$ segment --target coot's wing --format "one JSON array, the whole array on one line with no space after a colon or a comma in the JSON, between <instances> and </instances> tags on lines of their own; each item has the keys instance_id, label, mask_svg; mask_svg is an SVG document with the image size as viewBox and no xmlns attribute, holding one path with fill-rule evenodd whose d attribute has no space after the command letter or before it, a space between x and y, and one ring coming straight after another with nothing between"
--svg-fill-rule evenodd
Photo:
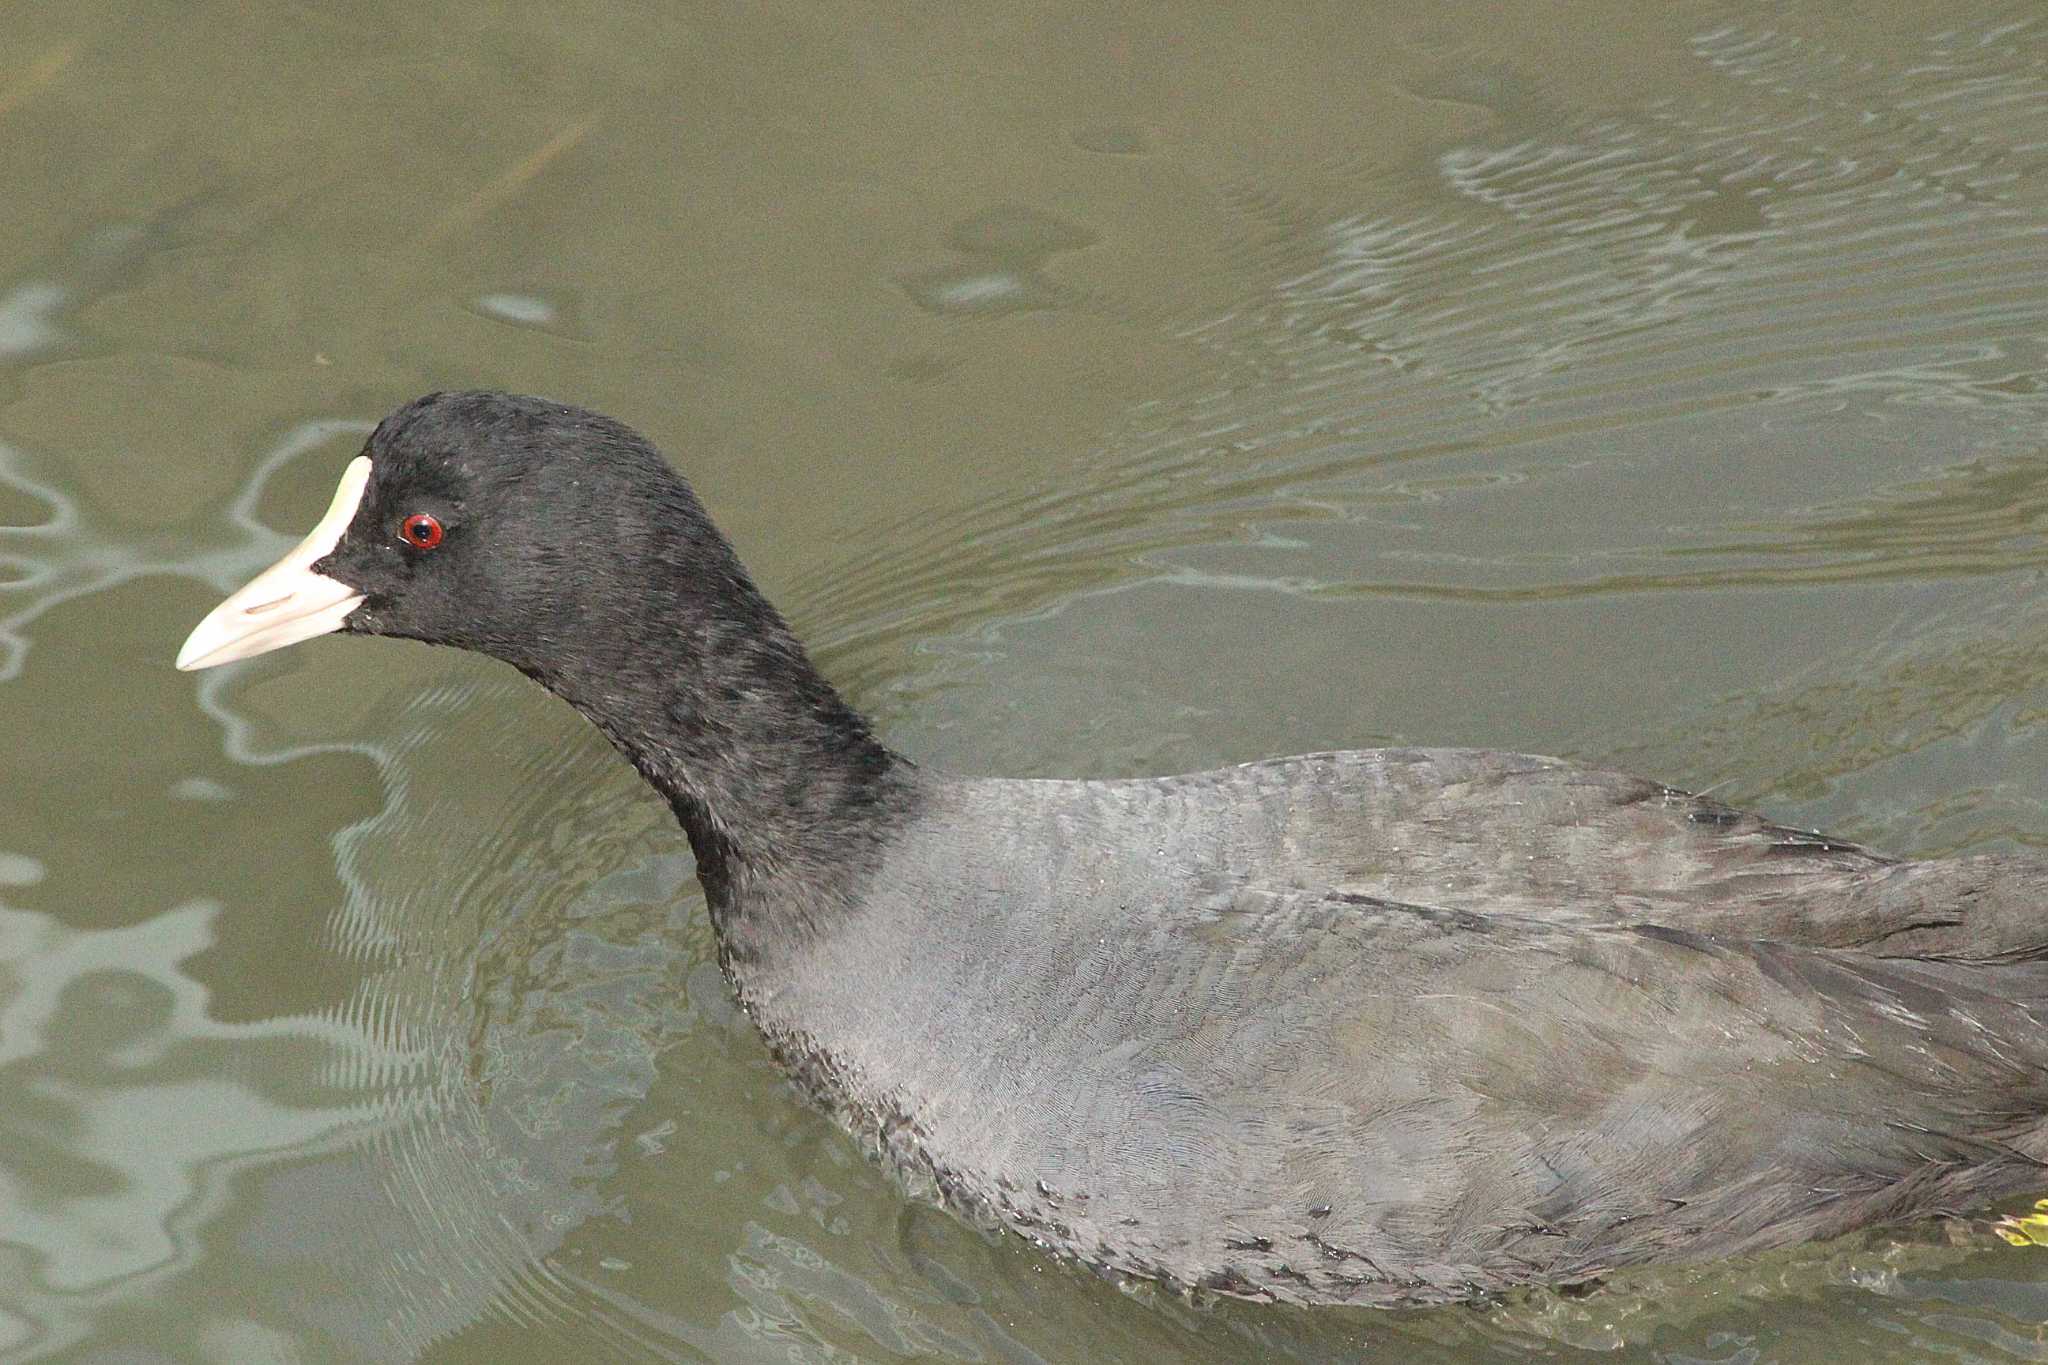
<instances>
[{"instance_id":1,"label":"coot's wing","mask_svg":"<svg viewBox=\"0 0 2048 1365\"><path fill-rule=\"evenodd\" d=\"M2007 854L1918 862L1890 858L1854 843L1794 828L1652 781L1538 756L1481 750L1403 749L1328 753L1252 764L1172 781L1221 788L1196 799L1241 811L1254 879L1307 889L1324 886L1405 902L1535 917L1554 923L1654 923L1761 939L1856 949L1894 957L2018 960L2048 955L2048 863ZM1257 856L1261 825L1273 840L1272 852Z\"/></svg>"},{"instance_id":2,"label":"coot's wing","mask_svg":"<svg viewBox=\"0 0 2048 1365\"><path fill-rule=\"evenodd\" d=\"M1143 1204L1133 1248L1186 1278L1243 1293L1314 1301L1442 1298L1529 1282L1563 1282L1650 1260L1702 1260L1835 1234L1868 1223L1961 1210L2048 1184L2040 1117L2048 1106L2048 966L1902 962L1799 946L1714 939L1653 926L1581 927L1312 895L1250 896L1230 908L1155 919L1141 960L1161 964L1158 980L1123 983L1148 994L1155 1031L1112 1049L1116 1070L1086 1062L1068 1082L1118 1116L1098 1136L1174 1174L1171 1199L1147 1201L1142 1171L1074 1170L1075 1186ZM1079 1137L1095 1114L1081 1098L1065 1127Z\"/></svg>"}]
</instances>

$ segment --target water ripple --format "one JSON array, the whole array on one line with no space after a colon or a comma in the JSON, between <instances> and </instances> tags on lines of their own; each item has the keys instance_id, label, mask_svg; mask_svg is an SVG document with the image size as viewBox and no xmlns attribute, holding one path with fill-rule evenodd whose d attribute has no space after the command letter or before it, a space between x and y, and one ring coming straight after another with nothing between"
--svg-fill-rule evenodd
<instances>
[{"instance_id":1,"label":"water ripple","mask_svg":"<svg viewBox=\"0 0 2048 1365\"><path fill-rule=\"evenodd\" d=\"M1227 310L1177 321L1126 310L1214 358L1203 383L1143 405L1117 440L1043 488L1014 491L864 538L876 548L800 586L805 614L882 631L947 633L994 614L1037 612L1066 593L1139 577L1269 584L1279 591L1507 601L2007 573L2041 565L2038 433L2048 417L2048 166L2048 84L2022 24L1927 39L1923 60L1904 73L1840 61L1805 42L1732 24L1701 35L1692 50L1732 88L1586 124L1567 139L1467 145L1436 157L1432 207L1334 216L1303 232L1317 254L1275 252L1269 232L1247 231L1246 253L1289 260L1296 270ZM1692 508L1647 504L1634 489L1718 477L1716 522ZM1571 553L1502 541L1490 503L1512 495L1530 527ZM1272 217L1271 204L1247 189L1246 211ZM1819 432L1855 462L1812 448Z\"/></svg>"}]
</instances>

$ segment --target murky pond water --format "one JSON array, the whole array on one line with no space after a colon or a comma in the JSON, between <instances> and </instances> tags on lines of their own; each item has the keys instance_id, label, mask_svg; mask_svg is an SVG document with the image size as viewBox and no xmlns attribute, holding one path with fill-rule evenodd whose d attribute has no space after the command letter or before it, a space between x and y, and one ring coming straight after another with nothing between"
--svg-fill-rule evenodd
<instances>
[{"instance_id":1,"label":"murky pond water","mask_svg":"<svg viewBox=\"0 0 2048 1365\"><path fill-rule=\"evenodd\" d=\"M1591 1353L1685 1361L2048 1358L2048 1253L2013 1251L1970 1224L1912 1230L1478 1310L1294 1313L1121 1289L912 1204L786 1088L723 992L686 846L666 812L573 714L487 661L390 642L324 642L197 677L169 665L191 621L312 521L368 423L415 392L472 384L547 392L642 426L679 462L832 674L902 750L963 771L1119 775L1382 742L1516 746L1623 766L1915 854L2048 842L2048 24L2034 4L1441 5L701 8L597 4L81 4L0 12L0 1048L0 1357L96 1360L1440 1360Z\"/></svg>"}]
</instances>

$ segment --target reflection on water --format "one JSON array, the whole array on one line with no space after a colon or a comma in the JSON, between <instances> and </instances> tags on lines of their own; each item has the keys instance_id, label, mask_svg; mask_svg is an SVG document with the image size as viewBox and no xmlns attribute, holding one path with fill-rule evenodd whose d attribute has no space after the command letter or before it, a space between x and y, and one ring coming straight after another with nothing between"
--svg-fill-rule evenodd
<instances>
[{"instance_id":1,"label":"reflection on water","mask_svg":"<svg viewBox=\"0 0 2048 1365\"><path fill-rule=\"evenodd\" d=\"M965 264L906 275L900 283L916 303L938 314L993 314L1053 307L1062 301L1062 292L1042 271L1058 253L1077 251L1095 243L1097 235L1025 207L1003 206L956 225L947 237L947 244L967 260Z\"/></svg>"},{"instance_id":2,"label":"reflection on water","mask_svg":"<svg viewBox=\"0 0 2048 1365\"><path fill-rule=\"evenodd\" d=\"M2041 607L2048 67L2029 13L1930 14L1890 35L1828 33L1825 15L1713 9L1670 44L1646 28L1632 59L1661 79L1600 100L1455 17L1389 18L1368 66L1416 118L1383 134L1329 127L1304 161L1215 173L1231 91L1145 87L1146 62L1196 60L1181 39L1035 14L1011 35L1046 72L1115 72L1118 101L1046 114L1058 183L1122 175L1123 200L888 170L914 141L827 142L748 181L775 209L731 208L724 232L845 202L898 215L864 242L855 216L808 222L815 252L770 287L646 259L643 200L676 116L636 113L625 75L604 114L517 103L510 171L472 166L432 213L396 211L369 245L315 236L304 183L171 185L166 212L67 220L63 241L0 262L0 1270L0 1353L233 1359L1324 1360L1598 1350L1689 1360L2037 1354L2048 1270L2000 1245L1923 1229L1469 1312L1285 1314L1107 1284L913 1205L791 1096L723 989L685 848L664 810L572 715L493 665L399 645L328 642L187 679L166 666L184 624L291 542L371 418L418 388L489 380L610 403L618 373L715 384L724 409L851 374L845 455L879 489L834 549L811 546L823 462L765 401L744 458L707 439L700 479L840 679L904 749L963 769L1121 773L1378 740L1514 745L1613 761L1919 853L2048 839L2048 608ZM753 80L715 89L690 135L749 149L792 99L891 113L886 80L834 97L806 66L836 38L717 29ZM511 47L445 78L503 83L544 40L607 71L663 44L624 26L477 32ZM23 72L0 68L0 119L28 120L91 66L57 43ZM1332 91L1299 85L1294 48L1267 86L1303 100L1259 119L1316 124ZM900 431L953 404L958 425L933 455L899 452ZM1045 131L1002 117L962 131L975 156ZM1070 449L1034 447L1102 409L1116 424ZM472 155L467 126L421 126L451 156ZM657 289L679 278L702 303L675 319ZM231 317L178 312L223 286ZM336 22L336 45L389 43Z\"/></svg>"},{"instance_id":3,"label":"reflection on water","mask_svg":"<svg viewBox=\"0 0 2048 1365\"><path fill-rule=\"evenodd\" d=\"M203 1323L199 1339L220 1350L310 1330L370 1359L410 1353L483 1312L543 1313L552 1291L535 1259L597 1209L623 1110L648 1089L655 1051L693 1018L675 1004L695 939L672 922L695 890L661 809L618 773L574 722L508 682L403 688L376 738L282 744L236 705L255 669L201 675L199 705L217 721L224 777L185 776L173 788L186 801L232 802L248 770L280 769L274 793L332 780L331 756L367 760L382 806L334 834L332 861L342 896L323 927L262 884L234 905L199 898L93 930L0 900L0 1084L8 1095L0 1240L14 1269L0 1293L0 1343L46 1350L87 1338L111 1310L173 1276L220 1288L229 1249L235 1311ZM183 554L95 533L70 497L11 460L0 475L49 514L0 532L35 569L5 626L21 673L31 626L74 599L173 572L225 589L290 543L255 517L269 480L312 451L327 459L366 428L355 421L307 423L280 442L203 538L185 531ZM322 1004L244 1022L195 962L280 915L294 915L325 940L328 978L302 986ZM0 897L57 886L32 856L0 858ZM263 848L229 841L215 856L261 862Z\"/></svg>"},{"instance_id":4,"label":"reflection on water","mask_svg":"<svg viewBox=\"0 0 2048 1365\"><path fill-rule=\"evenodd\" d=\"M2044 255L2041 128L2005 122L2023 109L2048 119L2048 86L2011 35L1930 39L1909 71L1859 69L1784 36L1725 27L1696 40L1694 53L1728 81L1714 93L1577 128L1569 141L1467 146L1440 155L1399 216L1376 210L1303 230L1295 273L1223 315L1186 320L1176 334L1215 359L1196 390L1151 402L1085 477L1022 493L934 527L921 509L923 555L883 538L858 573L814 593L820 612L862 619L909 596L946 597L959 616L982 616L990 602L959 602L953 552L962 538L1010 603L1057 595L1061 583L1017 572L1018 558L1092 582L1173 562L1293 590L1503 597L2009 571L2042 563L2036 508L2048 301L2034 282ZM1788 482L1785 447L1802 439L1842 448L1845 459L1805 459ZM1979 117L1968 102L1981 94L2003 112Z\"/></svg>"},{"instance_id":5,"label":"reflection on water","mask_svg":"<svg viewBox=\"0 0 2048 1365\"><path fill-rule=\"evenodd\" d=\"M143 540L131 527L100 525L64 490L64 473L39 471L27 455L0 443L0 494L31 510L13 514L0 529L0 564L15 566L17 576L0 582L0 683L15 678L24 666L29 645L28 629L45 613L82 597L167 573L198 578L227 591L281 553L298 538L272 530L256 520L255 509L262 486L277 469L340 432L367 432L371 424L360 420L326 420L302 424L257 469L254 480L224 508ZM205 545L226 540L209 551Z\"/></svg>"}]
</instances>

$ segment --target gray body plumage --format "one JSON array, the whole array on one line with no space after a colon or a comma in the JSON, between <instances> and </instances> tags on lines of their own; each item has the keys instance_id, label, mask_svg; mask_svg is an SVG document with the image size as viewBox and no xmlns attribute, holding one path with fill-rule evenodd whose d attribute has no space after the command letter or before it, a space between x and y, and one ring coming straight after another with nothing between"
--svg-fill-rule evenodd
<instances>
[{"instance_id":1,"label":"gray body plumage","mask_svg":"<svg viewBox=\"0 0 2048 1365\"><path fill-rule=\"evenodd\" d=\"M2048 996L2048 965L1923 959L2030 956L2048 935L2021 922L2019 895L2048 886L2048 867L2007 858L1908 863L1755 819L1653 783L1519 754L1416 750L1324 754L1160 780L1081 783L920 777L917 814L886 844L844 919L787 954L733 964L742 999L802 1084L886 1158L1045 1245L1106 1268L1259 1298L1370 1303L1439 1301L1528 1282L1576 1282L1631 1263L1717 1257L2047 1188L2048 1039L2035 1015Z\"/></svg>"}]
</instances>

